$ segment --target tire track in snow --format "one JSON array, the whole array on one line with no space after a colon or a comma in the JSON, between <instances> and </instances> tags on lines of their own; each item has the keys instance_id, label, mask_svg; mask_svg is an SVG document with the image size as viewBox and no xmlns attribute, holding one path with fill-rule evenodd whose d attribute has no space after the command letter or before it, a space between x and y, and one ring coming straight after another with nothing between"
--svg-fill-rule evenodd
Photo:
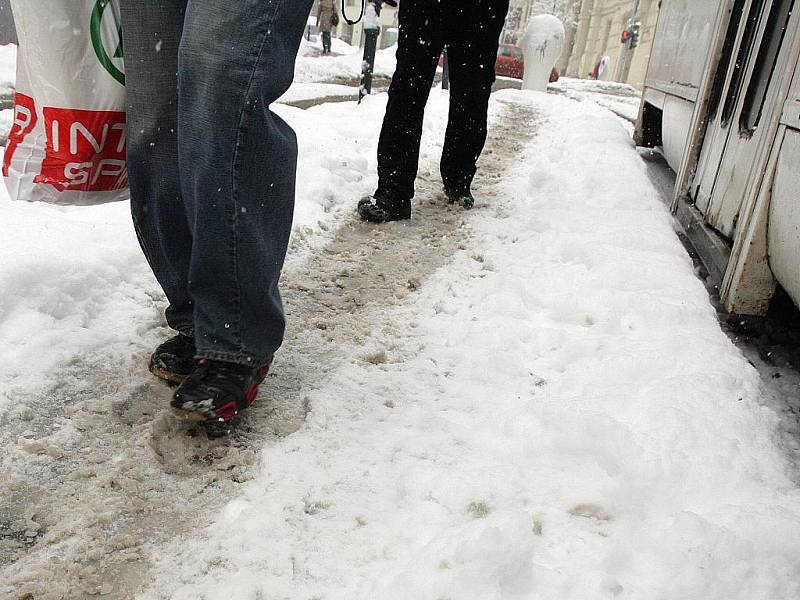
<instances>
[{"instance_id":1,"label":"tire track in snow","mask_svg":"<svg viewBox=\"0 0 800 600\"><path fill-rule=\"evenodd\" d=\"M471 246L468 213L445 203L436 165L427 165L420 174L413 221L372 227L351 219L342 224L325 247L285 272L282 286L289 324L285 343L255 405L229 429L191 426L175 420L166 409L171 390L152 379L144 365L152 344L169 333L158 326L135 343L129 360L108 364L109 351L76 358L75 364L51 376L53 383L42 397L18 397L17 408L0 417L0 581L0 596L23 600L67 600L103 597L130 599L148 580L147 552L169 540L207 524L221 507L237 493L237 486L256 474L260 447L299 429L309 408L306 392L324 383L327 373L334 369L377 328L391 332L404 326L392 320L392 308L417 290L431 274L447 265L455 251ZM474 188L480 210L490 209L496 186L506 169L511 168L533 129L531 113L517 114L523 109L503 104L498 110ZM385 359L383 349L363 347L362 359L378 363Z\"/></svg>"}]
</instances>

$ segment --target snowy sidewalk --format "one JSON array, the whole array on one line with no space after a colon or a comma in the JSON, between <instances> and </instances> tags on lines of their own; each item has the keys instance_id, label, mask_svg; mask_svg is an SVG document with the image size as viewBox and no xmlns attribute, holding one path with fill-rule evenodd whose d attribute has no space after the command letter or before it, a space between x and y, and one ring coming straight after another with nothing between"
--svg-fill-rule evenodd
<instances>
[{"instance_id":1,"label":"snowy sidewalk","mask_svg":"<svg viewBox=\"0 0 800 600\"><path fill-rule=\"evenodd\" d=\"M350 350L352 358L306 394L309 411L300 429L263 450L262 472L200 535L152 550L156 579L142 598L198 599L526 599L673 598L705 600L788 600L800 597L800 496L777 440L775 415L760 404L758 375L719 329L713 310L625 131L614 116L594 105L551 96L506 91L495 95L495 111L503 105L517 117L516 127L537 129L516 168L503 175L498 196L484 199L469 217L470 239L434 277L371 325L372 334Z\"/></svg>"},{"instance_id":2,"label":"snowy sidewalk","mask_svg":"<svg viewBox=\"0 0 800 600\"><path fill-rule=\"evenodd\" d=\"M0 289L0 472L0 595L31 595L38 600L63 600L62 589L72 596L102 594L119 600L131 598L149 578L148 550L200 528L258 472L257 452L301 427L307 408L307 391L321 386L371 329L377 301L398 303L411 292L372 268L380 246L420 286L433 269L447 263L466 233L462 212L448 207L435 190L440 184L435 163L440 153L448 106L446 93L434 91L428 104L421 160L421 194L428 199L412 225L414 246L388 228L372 228L354 220L354 201L374 189L376 144L387 96L378 96L361 103L322 105L305 111L285 106L274 107L298 132L300 151L295 222L283 289L291 327L277 367L255 405L237 423L230 434L222 437L175 420L167 408L171 391L152 378L145 367L151 348L170 333L163 326L164 300L135 240L127 204L64 208L16 203L0 196L0 216L4 234L0 240ZM488 164L500 173L517 152L505 139L493 136L487 149ZM391 250L405 248L406 262Z\"/></svg>"}]
</instances>

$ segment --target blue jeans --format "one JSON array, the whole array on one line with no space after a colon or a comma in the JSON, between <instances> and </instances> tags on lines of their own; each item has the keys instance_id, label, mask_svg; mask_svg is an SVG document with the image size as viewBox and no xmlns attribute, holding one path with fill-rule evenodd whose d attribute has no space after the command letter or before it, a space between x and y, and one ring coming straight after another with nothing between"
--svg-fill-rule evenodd
<instances>
[{"instance_id":1,"label":"blue jeans","mask_svg":"<svg viewBox=\"0 0 800 600\"><path fill-rule=\"evenodd\" d=\"M294 131L268 108L291 84L297 50L313 0L124 0L121 4L126 71L128 155L134 225L143 250L170 303L165 315L171 328L194 337L199 357L258 366L269 362L283 340L285 322L278 286L293 218L297 148Z\"/></svg>"}]
</instances>

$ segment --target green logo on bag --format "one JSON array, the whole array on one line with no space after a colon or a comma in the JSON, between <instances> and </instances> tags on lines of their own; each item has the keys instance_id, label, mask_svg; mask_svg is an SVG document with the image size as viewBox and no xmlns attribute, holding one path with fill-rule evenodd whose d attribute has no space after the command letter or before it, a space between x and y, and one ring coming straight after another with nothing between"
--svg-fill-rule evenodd
<instances>
[{"instance_id":1,"label":"green logo on bag","mask_svg":"<svg viewBox=\"0 0 800 600\"><path fill-rule=\"evenodd\" d=\"M106 11L112 0L97 0L92 13L90 29L93 48L101 64L112 77L124 86L125 82L125 75L113 60L123 58L123 51L122 32L119 24L119 20L113 9Z\"/></svg>"}]
</instances>

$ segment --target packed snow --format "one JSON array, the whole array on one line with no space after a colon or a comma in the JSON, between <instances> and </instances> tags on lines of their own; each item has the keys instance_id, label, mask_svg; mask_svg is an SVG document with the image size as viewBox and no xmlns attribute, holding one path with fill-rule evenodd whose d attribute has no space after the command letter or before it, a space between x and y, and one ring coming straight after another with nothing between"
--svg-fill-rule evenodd
<instances>
[{"instance_id":1,"label":"packed snow","mask_svg":"<svg viewBox=\"0 0 800 600\"><path fill-rule=\"evenodd\" d=\"M721 331L707 297L625 130L603 108L563 98L508 91L495 95L494 112L506 106L536 132L515 170L505 174L502 196L483 199L469 221L476 236L403 307L388 313L362 346L380 353L364 360L364 347L352 347L352 360L309 394L310 411L301 430L262 451L262 475L230 503L206 532L154 551L158 578L142 598L465 598L677 598L790 600L800 595L800 496L776 437L776 415L761 404L758 375Z\"/></svg>"}]
</instances>

